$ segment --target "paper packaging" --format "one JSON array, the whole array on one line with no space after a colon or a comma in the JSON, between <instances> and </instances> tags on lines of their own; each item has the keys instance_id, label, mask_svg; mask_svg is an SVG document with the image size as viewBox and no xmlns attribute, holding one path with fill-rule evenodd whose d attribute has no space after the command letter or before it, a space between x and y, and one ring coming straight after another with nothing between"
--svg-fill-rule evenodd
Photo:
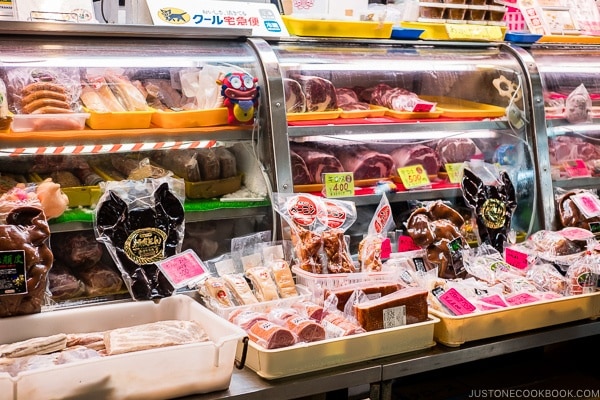
<instances>
[{"instance_id":1,"label":"paper packaging","mask_svg":"<svg viewBox=\"0 0 600 400\"><path fill-rule=\"evenodd\" d=\"M312 1L292 1L292 14L296 16L300 15L309 17L310 15L322 17L326 16L329 12L329 0L316 0Z\"/></svg>"},{"instance_id":2,"label":"paper packaging","mask_svg":"<svg viewBox=\"0 0 600 400\"><path fill-rule=\"evenodd\" d=\"M146 301L106 304L44 312L38 314L0 319L0 343L11 343L29 338L61 333L93 332L171 319L200 321L211 341L202 343L166 347L93 359L23 372L12 378L8 373L0 373L0 391L2 399L25 400L36 400L78 398L111 400L130 399L163 399L222 390L229 387L233 370L237 345L246 334L243 330L216 315L187 295L175 295L162 299L158 302Z\"/></svg>"}]
</instances>

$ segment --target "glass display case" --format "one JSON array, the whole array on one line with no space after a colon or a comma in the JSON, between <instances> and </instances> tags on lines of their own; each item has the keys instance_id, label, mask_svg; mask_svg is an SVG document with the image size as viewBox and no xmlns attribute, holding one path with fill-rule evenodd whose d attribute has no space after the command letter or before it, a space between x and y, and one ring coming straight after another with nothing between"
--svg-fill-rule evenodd
<instances>
[{"instance_id":1,"label":"glass display case","mask_svg":"<svg viewBox=\"0 0 600 400\"><path fill-rule=\"evenodd\" d=\"M107 27L101 32L83 29L77 34L40 35L35 32L16 29L31 26L23 23L5 23L1 33L4 37L0 58L0 76L5 87L5 123L0 133L0 174L4 194L18 183L25 189L50 178L61 186L68 199L68 209L59 215L48 215L55 266L50 270L50 288L55 302L65 305L128 295L114 264L103 245L96 241L94 230L94 212L107 184L121 180L172 177L182 184L177 189L184 207L185 231L181 250L193 249L204 261L229 251L231 238L272 228L272 213L269 198L270 179L263 172L263 160L269 157L268 109L264 75L255 51L246 40L239 40L235 32L225 32L220 39L207 38L196 30L183 30L171 39L133 27L119 27L124 31L113 35ZM228 75L238 76L254 93L251 116L231 119L230 110L238 110L238 102L229 107L218 100Z\"/></svg>"},{"instance_id":2,"label":"glass display case","mask_svg":"<svg viewBox=\"0 0 600 400\"><path fill-rule=\"evenodd\" d=\"M600 184L599 159L600 127L599 120L600 78L598 74L600 62L600 46L566 45L534 45L530 51L539 72L545 114L543 122L547 136L547 150L540 153L540 169L547 172L551 179L548 185L544 185L540 196L550 199L545 223L546 229L560 229L566 226L577 226L595 230L594 215L585 216L580 213L572 214L567 198L590 191L595 194Z\"/></svg>"},{"instance_id":3,"label":"glass display case","mask_svg":"<svg viewBox=\"0 0 600 400\"><path fill-rule=\"evenodd\" d=\"M287 135L274 136L277 190L281 192L303 192L322 194L325 188L322 173L353 172L355 195L344 197L355 202L358 209L358 219L348 232L353 250L363 236L384 192L392 205L396 229L401 232L412 209L433 200L443 200L465 216L465 232L474 242L478 239L471 234L473 215L463 198L459 168L466 160L472 167L482 162L508 172L517 194L517 206L512 218L512 227L520 240L538 228L540 201L536 196L537 178L535 137L529 115L532 111L529 75L521 61L522 51L505 45L475 44L453 46L452 42L441 45L396 42L340 41L332 40L279 41L271 43L278 60L285 92L285 110L273 111L287 122ZM414 165L421 165L428 175L417 185L407 183Z\"/></svg>"}]
</instances>

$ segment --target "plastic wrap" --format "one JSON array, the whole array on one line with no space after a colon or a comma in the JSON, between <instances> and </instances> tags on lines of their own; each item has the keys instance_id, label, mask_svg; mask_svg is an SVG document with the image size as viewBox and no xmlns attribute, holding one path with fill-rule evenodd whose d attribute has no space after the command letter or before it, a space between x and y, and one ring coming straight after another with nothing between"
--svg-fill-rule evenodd
<instances>
[{"instance_id":1,"label":"plastic wrap","mask_svg":"<svg viewBox=\"0 0 600 400\"><path fill-rule=\"evenodd\" d=\"M368 228L366 237L359 243L358 254L358 259L362 271L381 271L382 267L381 252L382 243L387 237L388 232L394 228L395 224L387 197L384 193L382 197Z\"/></svg>"}]
</instances>

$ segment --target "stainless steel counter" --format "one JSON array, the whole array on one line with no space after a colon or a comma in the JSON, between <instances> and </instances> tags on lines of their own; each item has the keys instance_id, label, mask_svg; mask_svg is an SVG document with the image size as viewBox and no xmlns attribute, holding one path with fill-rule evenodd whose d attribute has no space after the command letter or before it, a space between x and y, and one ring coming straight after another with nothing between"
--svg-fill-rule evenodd
<instances>
[{"instance_id":1,"label":"stainless steel counter","mask_svg":"<svg viewBox=\"0 0 600 400\"><path fill-rule=\"evenodd\" d=\"M338 398L347 389L366 385L370 385L370 400L387 400L392 398L392 384L394 379L493 357L546 346L592 336L600 335L600 320L584 320L576 322L467 343L459 347L453 348L438 344L432 348L340 367L312 374L304 374L276 380L264 380L247 367L242 370L234 370L229 390L185 397L188 399L205 400L216 399L289 399L321 395L321 398Z\"/></svg>"}]
</instances>

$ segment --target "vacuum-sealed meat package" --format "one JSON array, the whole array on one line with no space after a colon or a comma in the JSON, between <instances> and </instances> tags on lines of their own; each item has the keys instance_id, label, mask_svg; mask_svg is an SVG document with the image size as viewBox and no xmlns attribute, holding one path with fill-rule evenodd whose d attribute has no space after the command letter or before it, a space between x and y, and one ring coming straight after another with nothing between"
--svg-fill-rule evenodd
<instances>
[{"instance_id":1,"label":"vacuum-sealed meat package","mask_svg":"<svg viewBox=\"0 0 600 400\"><path fill-rule=\"evenodd\" d=\"M183 205L184 193L183 182L179 179L168 178L163 180L159 179L150 179L143 181L115 181L107 182L104 192L95 210L94 227L97 238L105 244L123 276L124 281L133 299L138 300L156 299L170 296L174 292L174 288L155 263L180 252L184 235L184 212Z\"/></svg>"}]
</instances>

